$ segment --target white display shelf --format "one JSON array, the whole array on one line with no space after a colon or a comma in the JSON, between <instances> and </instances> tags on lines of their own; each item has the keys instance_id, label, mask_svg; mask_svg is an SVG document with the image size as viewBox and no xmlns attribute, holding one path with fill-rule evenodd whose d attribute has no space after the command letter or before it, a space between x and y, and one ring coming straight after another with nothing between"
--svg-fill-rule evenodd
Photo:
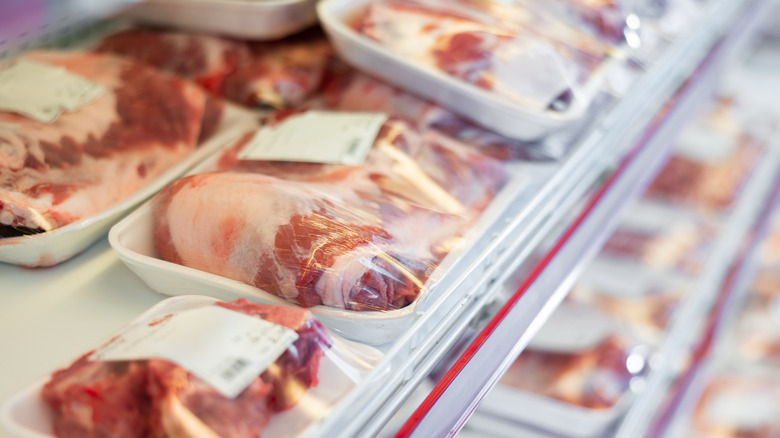
<instances>
[{"instance_id":1,"label":"white display shelf","mask_svg":"<svg viewBox=\"0 0 780 438\"><path fill-rule=\"evenodd\" d=\"M560 161L519 163L516 170L527 173L527 188L504 205L500 219L485 233L489 238L475 241L437 285L442 291L436 300L426 304L411 327L399 335L396 341L383 347L386 356L374 372L349 395L320 426L318 437L376 436L429 372L450 350L477 314L490 302L515 268L526 262L541 242L606 172L614 175L606 189L565 239L518 301L507 305L504 316L469 356L464 356L448 387L437 387L422 411L407 422L400 435L428 437L454 434L561 298L566 285L574 279L583 262L596 251L623 205L634 197L662 164L675 135L712 86L712 79L704 78L704 71L716 76L719 56L726 60L738 46L723 43L743 35L731 31L741 18L761 11L766 1L713 0L699 21L642 68L636 82L617 101L606 98L577 129L550 139L549 143L572 144ZM65 364L162 299L120 262L104 238L84 253L54 268L33 270L0 264L0 348L5 378L0 379L0 403ZM652 125L655 116L701 65L698 75L660 125ZM761 164L766 167L777 166L775 157ZM16 51L28 43L22 38L17 38ZM746 29L756 28L752 21Z\"/></svg>"}]
</instances>

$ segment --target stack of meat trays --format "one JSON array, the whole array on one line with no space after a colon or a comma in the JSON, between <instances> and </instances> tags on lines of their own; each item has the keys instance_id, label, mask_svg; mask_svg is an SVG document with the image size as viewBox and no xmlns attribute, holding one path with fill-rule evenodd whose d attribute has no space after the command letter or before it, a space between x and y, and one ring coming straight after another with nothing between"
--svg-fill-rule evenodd
<instances>
[{"instance_id":1,"label":"stack of meat trays","mask_svg":"<svg viewBox=\"0 0 780 438\"><path fill-rule=\"evenodd\" d=\"M348 342L329 332L307 310L253 303L243 299L227 302L201 296L181 296L162 301L102 343L5 404L0 416L6 430L16 437L155 436L209 436L232 437L262 436L287 437L306 436L334 405L354 388L382 357L374 348Z\"/></svg>"},{"instance_id":2,"label":"stack of meat trays","mask_svg":"<svg viewBox=\"0 0 780 438\"><path fill-rule=\"evenodd\" d=\"M628 208L614 233L608 238L601 252L585 269L567 297L487 397L467 425L470 429L493 436L541 436L592 437L607 435L625 411L633 397L643 388L649 361L659 353L669 327L707 265L709 256L721 236L723 220L765 144L738 120L740 112L736 100L723 98L716 101L705 115L686 129L679 139L679 147L640 200ZM701 155L701 148L709 149L711 154Z\"/></svg>"}]
</instances>

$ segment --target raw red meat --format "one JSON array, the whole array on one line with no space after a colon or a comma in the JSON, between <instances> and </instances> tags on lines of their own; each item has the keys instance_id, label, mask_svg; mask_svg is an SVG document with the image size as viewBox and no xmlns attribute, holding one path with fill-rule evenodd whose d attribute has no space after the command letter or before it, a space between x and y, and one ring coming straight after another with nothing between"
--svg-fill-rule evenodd
<instances>
[{"instance_id":1,"label":"raw red meat","mask_svg":"<svg viewBox=\"0 0 780 438\"><path fill-rule=\"evenodd\" d=\"M250 58L249 48L244 43L216 36L140 29L130 29L106 36L100 42L95 51L109 53L131 58L153 66L159 69L193 81L213 92L218 92L221 88L224 77Z\"/></svg>"},{"instance_id":2,"label":"raw red meat","mask_svg":"<svg viewBox=\"0 0 780 438\"><path fill-rule=\"evenodd\" d=\"M626 368L627 348L625 341L613 335L591 349L579 352L559 352L528 349L521 354L502 378L500 384L532 392L578 406L591 409L604 409L612 407L628 389L628 385L632 375Z\"/></svg>"},{"instance_id":3,"label":"raw red meat","mask_svg":"<svg viewBox=\"0 0 780 438\"><path fill-rule=\"evenodd\" d=\"M146 362L92 362L87 359L93 352L89 352L77 360L68 368L55 372L42 390L42 398L54 413L53 424L54 434L59 437L109 437L126 438L146 436L150 432L147 417L150 412L149 400L146 390L148 372Z\"/></svg>"},{"instance_id":4,"label":"raw red meat","mask_svg":"<svg viewBox=\"0 0 780 438\"><path fill-rule=\"evenodd\" d=\"M354 193L331 185L280 180L272 177L249 173L214 173L186 177L165 188L155 199L153 207L155 224L154 242L163 259L253 285L306 307L320 304L355 310L383 310L402 307L411 302L419 291L419 279L427 277L426 262L404 263L404 254L418 256L412 259L433 263L441 257L430 248L431 239L440 236L425 236L425 230L454 233L462 222L451 215L424 215L410 211L407 233L422 225L420 241L403 240L384 228L380 214L398 217L403 213L391 203L372 207ZM444 220L439 225L432 222L439 216Z\"/></svg>"},{"instance_id":5,"label":"raw red meat","mask_svg":"<svg viewBox=\"0 0 780 438\"><path fill-rule=\"evenodd\" d=\"M83 356L68 368L55 372L40 394L54 413L53 429L58 437L129 437L212 436L247 438L260 436L273 414L294 406L306 390L318 384L317 373L324 350L330 347L330 339L324 327L305 310L252 303L241 299L216 305L294 329L299 337L277 360L234 399L228 399L180 366L161 359L106 362L88 360L91 352Z\"/></svg>"},{"instance_id":6,"label":"raw red meat","mask_svg":"<svg viewBox=\"0 0 780 438\"><path fill-rule=\"evenodd\" d=\"M198 88L178 79L168 77L144 65L113 56L75 52L65 53L37 51L18 58L60 67L106 87L104 94L75 111L62 113L55 122L48 124L14 113L0 111L0 237L4 237L52 230L101 212L139 189L179 162L198 146L199 140L215 128L222 108Z\"/></svg>"},{"instance_id":7,"label":"raw red meat","mask_svg":"<svg viewBox=\"0 0 780 438\"><path fill-rule=\"evenodd\" d=\"M165 71L194 81L219 96L243 105L254 106L268 106L283 108L297 105L312 94L320 85L327 60L331 53L330 46L321 31L315 29L283 40L271 42L246 42L211 35L140 29L133 29L106 36L95 50L131 57Z\"/></svg>"},{"instance_id":8,"label":"raw red meat","mask_svg":"<svg viewBox=\"0 0 780 438\"><path fill-rule=\"evenodd\" d=\"M299 105L320 88L328 60L332 53L332 49L328 41L318 28L279 41L269 42L252 42L248 44L251 55L249 61L240 65L226 77L219 94L232 101L249 106L270 106L276 108L287 108Z\"/></svg>"}]
</instances>

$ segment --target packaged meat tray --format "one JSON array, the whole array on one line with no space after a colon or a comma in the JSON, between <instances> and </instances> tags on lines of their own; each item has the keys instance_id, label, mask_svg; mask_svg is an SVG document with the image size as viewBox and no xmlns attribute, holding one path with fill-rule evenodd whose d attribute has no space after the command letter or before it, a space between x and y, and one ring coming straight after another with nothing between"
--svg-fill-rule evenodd
<instances>
[{"instance_id":1,"label":"packaged meat tray","mask_svg":"<svg viewBox=\"0 0 780 438\"><path fill-rule=\"evenodd\" d=\"M253 117L233 108L227 108L194 85L162 74L142 64L112 56L77 51L59 52L41 50L28 53L3 64L0 71L0 125L0 139L6 145L0 152L0 261L31 267L55 265L80 252L105 233L118 218L230 139L232 129L250 123Z\"/></svg>"},{"instance_id":2,"label":"packaged meat tray","mask_svg":"<svg viewBox=\"0 0 780 438\"><path fill-rule=\"evenodd\" d=\"M718 225L709 218L688 211L662 204L647 202L638 202L628 208L621 218L620 225L607 241L601 251L600 257L635 261L647 268L658 271L672 271L694 275L699 275L711 250L717 235Z\"/></svg>"},{"instance_id":3,"label":"packaged meat tray","mask_svg":"<svg viewBox=\"0 0 780 438\"><path fill-rule=\"evenodd\" d=\"M2 413L2 425L13 437L154 436L211 436L232 437L255 436L302 437L361 381L381 358L381 354L372 348L342 340L331 334L306 310L248 302L242 299L226 302L200 296L182 296L164 300L94 349L5 404Z\"/></svg>"},{"instance_id":4,"label":"packaged meat tray","mask_svg":"<svg viewBox=\"0 0 780 438\"><path fill-rule=\"evenodd\" d=\"M519 434L524 429L543 431L547 434L584 437L601 436L629 405L633 392L642 385L650 351L648 347L635 339L606 313L586 304L568 301L561 304L484 400L468 423L472 429L495 433L514 429ZM508 427L495 427L499 422Z\"/></svg>"},{"instance_id":5,"label":"packaged meat tray","mask_svg":"<svg viewBox=\"0 0 780 438\"><path fill-rule=\"evenodd\" d=\"M278 41L264 42L240 40L211 34L131 27L102 36L94 45L92 49L98 52L115 54L143 62L163 71L195 82L213 94L238 104L254 108L287 108L300 105L319 89L332 51L330 45L319 27Z\"/></svg>"},{"instance_id":6,"label":"packaged meat tray","mask_svg":"<svg viewBox=\"0 0 780 438\"><path fill-rule=\"evenodd\" d=\"M250 132L196 168L192 174L173 183L111 230L108 240L121 259L154 290L171 296L187 290L226 299L243 297L275 303L308 307L330 328L351 339L374 344L386 343L412 322L426 300L433 299L438 281L469 245L480 238L502 207L524 187L519 176L508 174L500 162L434 130L419 131L412 123L377 113L354 113L307 111L287 111L272 114L261 128ZM286 136L285 130L315 137L291 139L283 149L298 145L327 146L329 140L313 131L325 119L329 125L347 116L347 127L375 123L367 137L364 162L351 165L306 162L306 157L278 160L250 155L276 141L267 136ZM353 146L353 141L343 143L340 130L337 144ZM354 125L354 116L364 121Z\"/></svg>"},{"instance_id":7,"label":"packaged meat tray","mask_svg":"<svg viewBox=\"0 0 780 438\"><path fill-rule=\"evenodd\" d=\"M317 0L146 0L126 10L122 16L150 25L176 28L189 31L208 33L252 40L275 40L298 32L316 23L317 19L315 8Z\"/></svg>"},{"instance_id":8,"label":"packaged meat tray","mask_svg":"<svg viewBox=\"0 0 780 438\"><path fill-rule=\"evenodd\" d=\"M763 137L761 125L744 119L744 112L738 101L731 97L722 97L704 116L684 130L677 142L676 151L646 191L644 198L675 204L707 213L716 214L727 210L733 203L738 195L743 183L765 148L767 139Z\"/></svg>"},{"instance_id":9,"label":"packaged meat tray","mask_svg":"<svg viewBox=\"0 0 780 438\"><path fill-rule=\"evenodd\" d=\"M659 345L667 327L685 294L693 287L694 280L688 276L669 273L661 273L633 263L627 263L611 259L597 258L585 270L567 297L568 300L594 307L606 313L623 327L630 331L645 344L653 346Z\"/></svg>"},{"instance_id":10,"label":"packaged meat tray","mask_svg":"<svg viewBox=\"0 0 780 438\"><path fill-rule=\"evenodd\" d=\"M700 371L693 383L665 436L677 438L688 437L694 438L729 437L739 438L756 437L772 437L780 435L780 377L775 371L761 370L735 365L728 365L712 361Z\"/></svg>"},{"instance_id":11,"label":"packaged meat tray","mask_svg":"<svg viewBox=\"0 0 780 438\"><path fill-rule=\"evenodd\" d=\"M605 70L616 64L610 54L614 45L567 24L558 22L556 16L544 17L516 4L509 5L497 2L456 2L385 0L326 0L318 3L318 15L337 52L345 61L382 79L431 100L502 135L518 140L533 140L572 123L583 115L597 91Z\"/></svg>"}]
</instances>

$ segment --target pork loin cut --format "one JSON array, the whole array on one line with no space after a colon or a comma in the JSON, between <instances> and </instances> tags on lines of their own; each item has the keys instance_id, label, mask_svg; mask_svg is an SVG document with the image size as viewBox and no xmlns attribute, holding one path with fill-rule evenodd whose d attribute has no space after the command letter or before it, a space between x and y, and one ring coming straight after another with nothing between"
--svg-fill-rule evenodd
<instances>
[{"instance_id":1,"label":"pork loin cut","mask_svg":"<svg viewBox=\"0 0 780 438\"><path fill-rule=\"evenodd\" d=\"M89 361L90 351L67 368L54 373L41 392L41 396L54 413L53 430L58 437L204 437L247 438L260 436L273 414L293 407L308 388L318 385L319 361L331 342L326 330L305 310L253 303L241 299L216 305L296 330L298 338L269 368L256 378L235 398L229 399L179 365L160 359L128 361Z\"/></svg>"},{"instance_id":2,"label":"pork loin cut","mask_svg":"<svg viewBox=\"0 0 780 438\"><path fill-rule=\"evenodd\" d=\"M9 111L0 111L0 237L50 231L101 212L138 190L178 163L198 146L200 140L214 130L220 117L221 107L198 88L181 80L165 76L147 66L113 56L74 52L66 53L39 51L27 54L12 62L31 61L64 68L72 73L104 86L107 91L94 100L71 112L64 112L53 123L47 124Z\"/></svg>"}]
</instances>

